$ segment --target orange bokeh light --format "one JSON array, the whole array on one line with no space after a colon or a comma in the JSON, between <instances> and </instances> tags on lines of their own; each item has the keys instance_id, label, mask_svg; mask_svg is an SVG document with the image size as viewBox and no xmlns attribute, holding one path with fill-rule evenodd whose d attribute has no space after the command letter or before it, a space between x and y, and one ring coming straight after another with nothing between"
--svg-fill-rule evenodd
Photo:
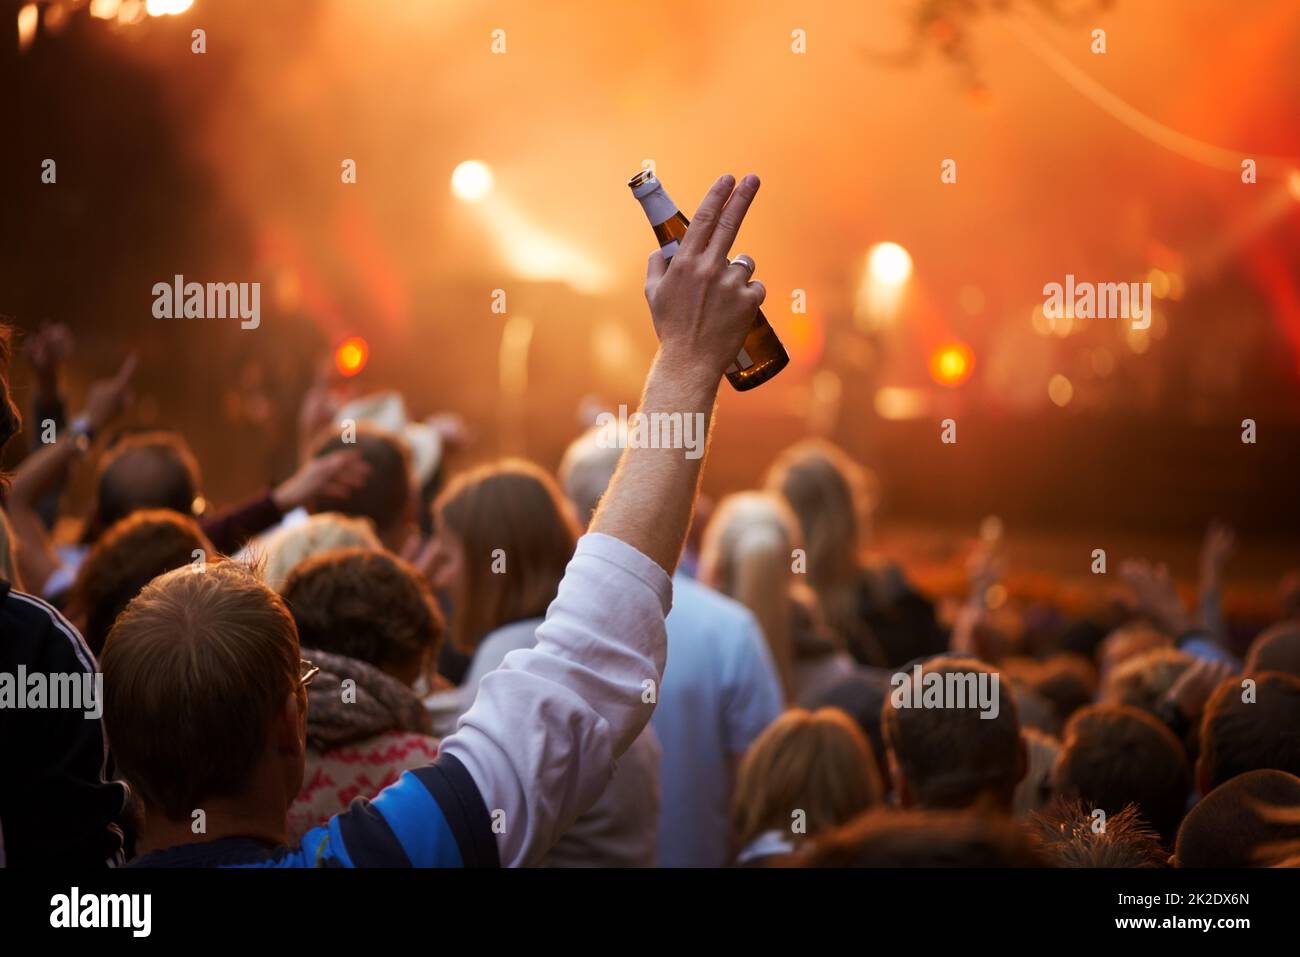
<instances>
[{"instance_id":1,"label":"orange bokeh light","mask_svg":"<svg viewBox=\"0 0 1300 957\"><path fill-rule=\"evenodd\" d=\"M343 341L337 348L335 354L335 365L340 374L346 377L351 377L360 373L365 367L368 361L369 348L365 339L353 336Z\"/></svg>"},{"instance_id":2,"label":"orange bokeh light","mask_svg":"<svg viewBox=\"0 0 1300 957\"><path fill-rule=\"evenodd\" d=\"M930 361L930 374L937 383L949 387L957 387L968 379L974 367L974 354L966 344L959 342L950 342L939 347L932 353Z\"/></svg>"}]
</instances>

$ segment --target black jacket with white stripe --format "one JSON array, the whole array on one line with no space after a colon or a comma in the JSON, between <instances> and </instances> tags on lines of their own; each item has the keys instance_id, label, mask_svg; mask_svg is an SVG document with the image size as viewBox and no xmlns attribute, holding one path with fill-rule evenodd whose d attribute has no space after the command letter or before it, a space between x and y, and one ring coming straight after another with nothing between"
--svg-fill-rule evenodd
<instances>
[{"instance_id":1,"label":"black jacket with white stripe","mask_svg":"<svg viewBox=\"0 0 1300 957\"><path fill-rule=\"evenodd\" d=\"M39 599L11 589L9 583L0 580L0 681L8 685L0 699L0 831L3 835L2 860L8 867L96 867L120 861L123 836L118 824L124 813L127 794L124 784L107 780L107 749L100 719L86 716L82 708L18 707L16 697L26 693L17 684L21 668L27 676L81 675L98 671L93 655L76 629L55 609Z\"/></svg>"}]
</instances>

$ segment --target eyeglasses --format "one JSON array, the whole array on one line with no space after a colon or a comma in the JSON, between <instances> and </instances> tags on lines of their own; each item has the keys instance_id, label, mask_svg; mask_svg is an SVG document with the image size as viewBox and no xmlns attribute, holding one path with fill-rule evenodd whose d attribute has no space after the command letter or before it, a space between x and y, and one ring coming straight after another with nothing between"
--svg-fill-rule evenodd
<instances>
[{"instance_id":1,"label":"eyeglasses","mask_svg":"<svg viewBox=\"0 0 1300 957\"><path fill-rule=\"evenodd\" d=\"M299 687L305 688L309 686L314 678L322 670L311 662L305 659L300 659L300 668Z\"/></svg>"}]
</instances>

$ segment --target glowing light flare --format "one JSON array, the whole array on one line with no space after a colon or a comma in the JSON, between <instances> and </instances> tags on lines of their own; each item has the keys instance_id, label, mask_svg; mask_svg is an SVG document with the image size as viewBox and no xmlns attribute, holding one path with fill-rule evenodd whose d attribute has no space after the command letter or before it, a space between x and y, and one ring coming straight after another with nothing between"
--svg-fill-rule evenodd
<instances>
[{"instance_id":1,"label":"glowing light flare","mask_svg":"<svg viewBox=\"0 0 1300 957\"><path fill-rule=\"evenodd\" d=\"M1288 190L1292 198L1300 203L1300 169L1293 169L1289 174L1287 178L1287 184Z\"/></svg>"},{"instance_id":2,"label":"glowing light flare","mask_svg":"<svg viewBox=\"0 0 1300 957\"><path fill-rule=\"evenodd\" d=\"M121 4L121 0L91 0L89 7L89 12L92 17L102 19L110 20L115 18L118 14Z\"/></svg>"},{"instance_id":3,"label":"glowing light flare","mask_svg":"<svg viewBox=\"0 0 1300 957\"><path fill-rule=\"evenodd\" d=\"M18 9L17 18L18 48L20 52L24 52L31 47L36 35L39 21L39 9L35 3L29 3Z\"/></svg>"},{"instance_id":4,"label":"glowing light flare","mask_svg":"<svg viewBox=\"0 0 1300 957\"><path fill-rule=\"evenodd\" d=\"M137 23L144 19L147 14L144 0L123 0L118 9L117 16L117 23L128 25Z\"/></svg>"},{"instance_id":5,"label":"glowing light flare","mask_svg":"<svg viewBox=\"0 0 1300 957\"><path fill-rule=\"evenodd\" d=\"M894 386L885 386L876 391L873 404L876 412L882 419L893 421L904 421L921 417L927 410L926 394L920 389Z\"/></svg>"},{"instance_id":6,"label":"glowing light flare","mask_svg":"<svg viewBox=\"0 0 1300 957\"><path fill-rule=\"evenodd\" d=\"M1051 401L1056 405L1063 408L1071 402L1074 396L1074 386L1066 376L1058 373L1052 376L1048 384L1048 394Z\"/></svg>"},{"instance_id":7,"label":"glowing light flare","mask_svg":"<svg viewBox=\"0 0 1300 957\"><path fill-rule=\"evenodd\" d=\"M369 354L369 346L365 339L358 336L346 338L335 350L335 366L339 373L345 377L354 377L364 370L368 362Z\"/></svg>"},{"instance_id":8,"label":"glowing light flare","mask_svg":"<svg viewBox=\"0 0 1300 957\"><path fill-rule=\"evenodd\" d=\"M194 0L146 0L146 12L151 16L178 15L187 11L192 7Z\"/></svg>"},{"instance_id":9,"label":"glowing light flare","mask_svg":"<svg viewBox=\"0 0 1300 957\"><path fill-rule=\"evenodd\" d=\"M868 274L872 280L885 286L902 286L911 276L913 267L912 258L905 248L894 242L887 241L878 243L871 247L868 253Z\"/></svg>"},{"instance_id":10,"label":"glowing light flare","mask_svg":"<svg viewBox=\"0 0 1300 957\"><path fill-rule=\"evenodd\" d=\"M930 375L938 384L951 388L959 387L970 377L974 364L974 355L969 346L961 342L952 342L941 346L932 353L929 366Z\"/></svg>"},{"instance_id":11,"label":"glowing light flare","mask_svg":"<svg viewBox=\"0 0 1300 957\"><path fill-rule=\"evenodd\" d=\"M457 165L453 171L451 179L452 194L464 202L473 203L481 201L491 193L494 185L494 175L487 164L477 160L466 160Z\"/></svg>"}]
</instances>

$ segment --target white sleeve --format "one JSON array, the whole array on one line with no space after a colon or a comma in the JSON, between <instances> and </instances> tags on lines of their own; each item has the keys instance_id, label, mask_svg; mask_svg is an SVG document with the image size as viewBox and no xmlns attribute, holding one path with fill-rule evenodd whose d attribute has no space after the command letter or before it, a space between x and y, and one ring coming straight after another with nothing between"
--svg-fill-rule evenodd
<instances>
[{"instance_id":1,"label":"white sleeve","mask_svg":"<svg viewBox=\"0 0 1300 957\"><path fill-rule=\"evenodd\" d=\"M493 820L501 863L509 867L537 862L578 816L593 806L612 776L615 759L623 754L647 724L657 699L666 659L665 618L671 606L671 580L662 568L633 547L611 536L592 532L581 538L544 622L538 628L535 648L510 652L499 669L484 676L473 705L461 719L455 733L442 741L439 752L452 754L468 769Z\"/></svg>"}]
</instances>

